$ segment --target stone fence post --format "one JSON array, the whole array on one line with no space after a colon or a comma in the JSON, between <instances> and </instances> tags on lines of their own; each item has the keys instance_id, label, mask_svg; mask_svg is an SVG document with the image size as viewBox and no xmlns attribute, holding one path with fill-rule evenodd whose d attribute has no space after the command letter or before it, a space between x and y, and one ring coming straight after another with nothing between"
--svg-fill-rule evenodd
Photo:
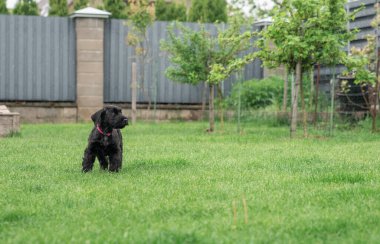
<instances>
[{"instance_id":1,"label":"stone fence post","mask_svg":"<svg viewBox=\"0 0 380 244\"><path fill-rule=\"evenodd\" d=\"M77 121L89 121L92 114L103 107L104 99L104 25L105 20L111 15L109 12L99 10L91 7L89 7L76 11L70 17L75 18L76 38L76 78L77 82L76 89L77 117Z\"/></svg>"}]
</instances>

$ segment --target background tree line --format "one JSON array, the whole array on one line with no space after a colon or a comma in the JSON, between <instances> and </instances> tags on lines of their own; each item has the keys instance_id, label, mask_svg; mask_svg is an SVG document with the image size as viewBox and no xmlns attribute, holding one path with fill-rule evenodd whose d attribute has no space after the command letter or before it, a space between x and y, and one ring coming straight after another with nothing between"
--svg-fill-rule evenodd
<instances>
[{"instance_id":1,"label":"background tree line","mask_svg":"<svg viewBox=\"0 0 380 244\"><path fill-rule=\"evenodd\" d=\"M182 3L168 2L164 0L155 0L155 19L159 21L172 21L207 22L211 23L216 22L227 22L227 4L226 0L192 0L190 10L187 11L186 6ZM90 6L105 10L111 13L111 18L122 19L129 19L132 5L141 2L147 4L151 1L145 0L132 1L130 0L102 0L101 4L92 3L90 0L74 0L72 7L68 6L67 0L50 0L49 16L67 16L73 11ZM38 6L35 0L20 0L12 11L6 8L6 0L0 0L0 14L31 15L39 16L39 11Z\"/></svg>"}]
</instances>

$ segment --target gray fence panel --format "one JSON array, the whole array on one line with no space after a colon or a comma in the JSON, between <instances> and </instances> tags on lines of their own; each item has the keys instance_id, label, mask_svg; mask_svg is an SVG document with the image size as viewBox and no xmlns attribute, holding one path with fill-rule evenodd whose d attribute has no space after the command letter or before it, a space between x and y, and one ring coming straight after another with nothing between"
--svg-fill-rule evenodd
<instances>
[{"instance_id":1,"label":"gray fence panel","mask_svg":"<svg viewBox=\"0 0 380 244\"><path fill-rule=\"evenodd\" d=\"M169 80L165 75L165 71L170 65L168 54L160 50L160 41L167 38L167 28L170 22L155 22L148 30L147 35L148 41L144 47L150 52L144 65L144 82L138 81L139 85L137 102L143 103L154 102L161 103L184 104L200 104L202 100L204 89L204 85L200 84L196 86L186 84L182 84ZM126 44L126 39L129 29L125 22L121 20L110 19L106 22L105 35L105 89L104 96L105 102L131 102L131 67L132 63L136 58L134 55L134 49ZM244 71L244 75L245 79L260 78L262 77L261 61L255 61L254 63L247 65ZM224 82L224 93L229 94L236 79L234 75ZM217 26L212 24L206 24L205 28L210 31L213 35L217 35ZM199 24L193 23L183 23L187 27L196 30L200 29ZM141 68L141 64L138 64L138 68Z\"/></svg>"},{"instance_id":2,"label":"gray fence panel","mask_svg":"<svg viewBox=\"0 0 380 244\"><path fill-rule=\"evenodd\" d=\"M24 16L0 15L0 100L5 101L75 101L76 94L75 55L75 35L74 22L71 18Z\"/></svg>"}]
</instances>

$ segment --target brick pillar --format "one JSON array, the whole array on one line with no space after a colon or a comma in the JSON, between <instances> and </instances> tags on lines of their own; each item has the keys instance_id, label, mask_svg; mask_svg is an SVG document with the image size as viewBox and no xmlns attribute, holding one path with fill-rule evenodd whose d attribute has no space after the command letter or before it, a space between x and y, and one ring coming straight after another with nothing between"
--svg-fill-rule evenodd
<instances>
[{"instance_id":1,"label":"brick pillar","mask_svg":"<svg viewBox=\"0 0 380 244\"><path fill-rule=\"evenodd\" d=\"M77 108L77 121L89 121L92 114L103 107L104 96L103 88L104 90L104 21L109 17L110 13L89 7L77 11L73 13L72 17L75 18L76 34L76 62L77 94L76 98Z\"/></svg>"}]
</instances>

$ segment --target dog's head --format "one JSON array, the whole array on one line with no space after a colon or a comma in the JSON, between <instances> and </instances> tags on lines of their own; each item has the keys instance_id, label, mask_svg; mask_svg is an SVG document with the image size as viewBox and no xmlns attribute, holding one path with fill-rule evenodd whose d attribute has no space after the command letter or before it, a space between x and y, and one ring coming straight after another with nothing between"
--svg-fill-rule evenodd
<instances>
[{"instance_id":1,"label":"dog's head","mask_svg":"<svg viewBox=\"0 0 380 244\"><path fill-rule=\"evenodd\" d=\"M99 125L103 128L121 129L128 125L128 118L122 114L122 111L120 107L114 106L109 105L98 111L91 116L91 118L95 125Z\"/></svg>"}]
</instances>

